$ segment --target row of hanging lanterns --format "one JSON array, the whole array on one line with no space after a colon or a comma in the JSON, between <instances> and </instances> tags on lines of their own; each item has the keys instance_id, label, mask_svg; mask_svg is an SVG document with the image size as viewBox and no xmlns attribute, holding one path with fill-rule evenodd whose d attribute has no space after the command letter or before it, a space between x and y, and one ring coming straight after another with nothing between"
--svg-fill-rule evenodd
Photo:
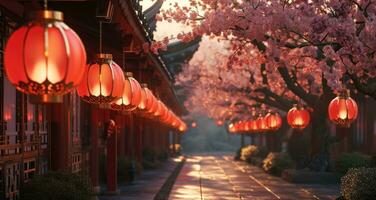
<instances>
[{"instance_id":1,"label":"row of hanging lanterns","mask_svg":"<svg viewBox=\"0 0 376 200\"><path fill-rule=\"evenodd\" d=\"M279 129L282 125L282 119L278 113L276 112L270 111L266 114L265 115L265 111L261 111L258 117L254 117L251 119L234 123L229 124L228 129L230 133L241 132L255 133L258 132L275 131Z\"/></svg>"},{"instance_id":2,"label":"row of hanging lanterns","mask_svg":"<svg viewBox=\"0 0 376 200\"><path fill-rule=\"evenodd\" d=\"M350 97L349 90L341 90L338 96L331 101L328 107L328 111L329 119L335 124L340 127L349 127L353 121L357 118L358 110L357 103ZM252 119L235 123L228 126L229 133L244 132L256 132L273 131L277 130L281 127L282 123L282 119L278 113L269 111L266 115L263 115L262 111L256 119ZM310 115L309 110L305 108L299 104L294 104L293 108L290 109L287 113L287 122L292 128L301 130L305 128L309 125L310 121Z\"/></svg>"},{"instance_id":3,"label":"row of hanging lanterns","mask_svg":"<svg viewBox=\"0 0 376 200\"><path fill-rule=\"evenodd\" d=\"M102 53L102 47L101 34L102 22L100 22L100 53L96 56L95 60L86 66L86 52L83 44L78 35L63 22L63 13L58 11L46 10L36 12L31 22L19 28L10 36L5 49L4 58L5 71L10 82L19 90L31 96L31 100L35 102L50 103L55 103L62 102L62 96L70 92L76 88L78 94L84 101L94 104L105 105L114 110L124 112L136 111L140 115L157 120L170 127L183 132L187 130L186 124L153 95L146 85L141 86L136 79L132 78L132 73L124 73L121 67L114 62L111 54Z\"/></svg>"}]
</instances>

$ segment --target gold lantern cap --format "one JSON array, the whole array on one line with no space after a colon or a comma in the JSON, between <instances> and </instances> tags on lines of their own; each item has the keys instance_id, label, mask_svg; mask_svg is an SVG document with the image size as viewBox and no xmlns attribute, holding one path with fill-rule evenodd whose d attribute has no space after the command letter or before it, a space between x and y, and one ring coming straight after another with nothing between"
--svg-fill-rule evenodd
<instances>
[{"instance_id":1,"label":"gold lantern cap","mask_svg":"<svg viewBox=\"0 0 376 200\"><path fill-rule=\"evenodd\" d=\"M37 10L39 11L35 11L30 14L30 18L34 20L47 21L63 21L64 19L64 15L61 11L51 10Z\"/></svg>"}]
</instances>

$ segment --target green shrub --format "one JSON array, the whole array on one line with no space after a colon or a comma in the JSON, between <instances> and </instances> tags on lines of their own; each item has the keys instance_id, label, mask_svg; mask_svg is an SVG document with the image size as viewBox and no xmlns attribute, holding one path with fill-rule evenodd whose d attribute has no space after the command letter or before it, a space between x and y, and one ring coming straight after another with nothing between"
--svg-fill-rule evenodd
<instances>
[{"instance_id":1,"label":"green shrub","mask_svg":"<svg viewBox=\"0 0 376 200\"><path fill-rule=\"evenodd\" d=\"M348 170L352 168L367 167L371 167L372 163L372 157L370 156L355 152L356 153L347 153L341 154L337 160L336 161L336 168L338 172L345 174Z\"/></svg>"},{"instance_id":2,"label":"green shrub","mask_svg":"<svg viewBox=\"0 0 376 200\"><path fill-rule=\"evenodd\" d=\"M250 163L255 164L256 161L260 159L260 158L262 159L266 157L267 153L267 149L264 147L260 147L253 145L249 145L247 146L242 148L240 154L240 160L246 161ZM259 159L257 159L258 157Z\"/></svg>"},{"instance_id":3,"label":"green shrub","mask_svg":"<svg viewBox=\"0 0 376 200\"><path fill-rule=\"evenodd\" d=\"M376 196L376 168L353 168L355 169L350 169L346 174L346 175L342 177L341 182L341 193L345 200L374 200Z\"/></svg>"},{"instance_id":4,"label":"green shrub","mask_svg":"<svg viewBox=\"0 0 376 200\"><path fill-rule=\"evenodd\" d=\"M154 148L147 147L143 149L143 159L142 164L143 168L148 169L155 169L160 167L162 163L160 162L163 162L167 160L168 158L168 152L163 150L154 149Z\"/></svg>"},{"instance_id":5,"label":"green shrub","mask_svg":"<svg viewBox=\"0 0 376 200\"><path fill-rule=\"evenodd\" d=\"M92 190L90 180L87 175L79 174L74 174L66 172L49 172L49 173L42 175L35 176L35 177L25 184L21 193L21 200L49 200L53 199L60 200L91 200Z\"/></svg>"},{"instance_id":6,"label":"green shrub","mask_svg":"<svg viewBox=\"0 0 376 200\"><path fill-rule=\"evenodd\" d=\"M271 152L273 153L269 153L267 157L263 160L263 169L268 173L275 175L280 176L283 171L283 170L292 168L294 167L294 163L290 156L288 154L284 153L275 153Z\"/></svg>"},{"instance_id":7,"label":"green shrub","mask_svg":"<svg viewBox=\"0 0 376 200\"><path fill-rule=\"evenodd\" d=\"M118 181L121 182L130 182L134 180L135 176L140 175L142 171L142 165L138 162L134 160L133 163L131 158L124 156L122 156L118 158Z\"/></svg>"},{"instance_id":8,"label":"green shrub","mask_svg":"<svg viewBox=\"0 0 376 200\"><path fill-rule=\"evenodd\" d=\"M160 161L167 161L168 157L168 151L163 150L159 150L158 152L157 150L157 159Z\"/></svg>"},{"instance_id":9,"label":"green shrub","mask_svg":"<svg viewBox=\"0 0 376 200\"><path fill-rule=\"evenodd\" d=\"M150 147L147 147L142 150L143 160L146 160L150 162L155 162L157 159L157 153L155 149Z\"/></svg>"}]
</instances>

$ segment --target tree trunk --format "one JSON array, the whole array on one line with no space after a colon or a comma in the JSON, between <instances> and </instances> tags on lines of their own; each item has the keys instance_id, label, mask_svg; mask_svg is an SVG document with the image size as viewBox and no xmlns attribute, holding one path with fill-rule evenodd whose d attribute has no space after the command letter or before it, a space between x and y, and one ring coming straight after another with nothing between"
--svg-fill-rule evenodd
<instances>
[{"instance_id":1,"label":"tree trunk","mask_svg":"<svg viewBox=\"0 0 376 200\"><path fill-rule=\"evenodd\" d=\"M309 167L313 170L318 171L325 171L329 164L329 159L330 137L330 132L327 121L328 117L327 111L329 103L332 98L332 95L328 93L324 93L320 98L315 104L313 110L311 114L311 128L312 126L311 135L311 153L310 151L311 158L311 162Z\"/></svg>"}]
</instances>

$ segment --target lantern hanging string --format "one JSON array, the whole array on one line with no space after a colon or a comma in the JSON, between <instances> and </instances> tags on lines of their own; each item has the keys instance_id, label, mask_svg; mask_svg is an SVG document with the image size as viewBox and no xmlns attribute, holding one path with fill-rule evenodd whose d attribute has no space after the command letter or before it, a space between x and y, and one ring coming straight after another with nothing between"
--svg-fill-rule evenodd
<instances>
[{"instance_id":1,"label":"lantern hanging string","mask_svg":"<svg viewBox=\"0 0 376 200\"><path fill-rule=\"evenodd\" d=\"M99 21L99 52L101 55L102 51L102 21Z\"/></svg>"},{"instance_id":2,"label":"lantern hanging string","mask_svg":"<svg viewBox=\"0 0 376 200\"><path fill-rule=\"evenodd\" d=\"M45 10L49 9L48 8L48 4L47 0L44 0L44 4L43 5Z\"/></svg>"}]
</instances>

